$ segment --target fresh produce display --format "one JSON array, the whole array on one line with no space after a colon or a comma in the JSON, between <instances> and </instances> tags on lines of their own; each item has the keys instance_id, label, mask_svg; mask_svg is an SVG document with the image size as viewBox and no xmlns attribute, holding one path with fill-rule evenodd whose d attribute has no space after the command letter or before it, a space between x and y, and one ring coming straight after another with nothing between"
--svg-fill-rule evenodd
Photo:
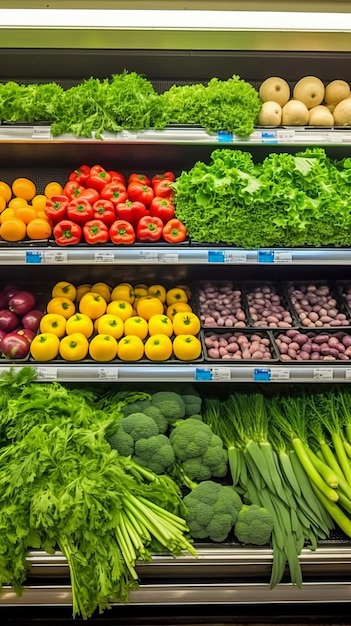
<instances>
[{"instance_id":1,"label":"fresh produce display","mask_svg":"<svg viewBox=\"0 0 351 626\"><path fill-rule=\"evenodd\" d=\"M36 184L31 180L24 177L17 177L10 185L4 181L0 181L0 241L11 242L42 240L46 241L52 233L52 227L48 217L45 211L46 203L50 201L53 193L59 193L63 190L59 183L53 182L47 184L43 194L38 194Z\"/></svg>"},{"instance_id":2,"label":"fresh produce display","mask_svg":"<svg viewBox=\"0 0 351 626\"><path fill-rule=\"evenodd\" d=\"M242 293L241 289L237 289L230 281L219 283L212 281L207 281L200 284L198 296L201 322L203 327L230 327L243 328L247 326L247 317L243 307L242 297Z\"/></svg>"},{"instance_id":3,"label":"fresh produce display","mask_svg":"<svg viewBox=\"0 0 351 626\"><path fill-rule=\"evenodd\" d=\"M287 81L280 77L272 76L263 81L259 88L259 94L263 104L258 116L258 124L265 126L305 126L305 125L322 127L339 126L351 126L351 115L350 84L344 80L337 79L329 82L325 85L318 76L305 76L298 80L291 89Z\"/></svg>"},{"instance_id":4,"label":"fresh produce display","mask_svg":"<svg viewBox=\"0 0 351 626\"><path fill-rule=\"evenodd\" d=\"M58 358L68 361L81 361L87 358L100 362L109 362L117 358L122 361L138 361L145 358L151 361L167 361L173 357L181 361L195 361L202 355L202 347L199 335L201 324L199 317L193 312L189 302L191 294L187 286L166 287L162 285L132 285L128 283L121 283L113 287L105 283L96 283L92 285L78 285L65 281L60 281L51 288L51 297L47 303L45 313L40 321L39 332L31 342L30 355L35 361L49 361Z\"/></svg>"},{"instance_id":5,"label":"fresh produce display","mask_svg":"<svg viewBox=\"0 0 351 626\"><path fill-rule=\"evenodd\" d=\"M250 317L254 326L270 328L291 328L295 323L291 313L287 304L284 303L284 297L279 293L274 285L265 284L260 286L248 287L246 291Z\"/></svg>"},{"instance_id":6,"label":"fresh produce display","mask_svg":"<svg viewBox=\"0 0 351 626\"><path fill-rule=\"evenodd\" d=\"M174 193L172 185L176 175L172 172L157 173L150 178L144 173L132 173L126 178L122 172L107 170L100 165L81 165L78 169L71 172L68 180L64 185L61 194L52 196L46 203L45 212L51 224L55 243L60 246L76 245L82 242L91 245L101 245L109 243L117 245L130 245L136 242L156 242L163 241L176 244L185 241L187 234L186 226L175 218Z\"/></svg>"},{"instance_id":7,"label":"fresh produce display","mask_svg":"<svg viewBox=\"0 0 351 626\"><path fill-rule=\"evenodd\" d=\"M318 327L345 327L350 325L350 320L346 313L340 311L340 304L328 285L324 284L319 285L313 284L301 284L299 285L291 285L288 290L290 299L302 326L307 328Z\"/></svg>"},{"instance_id":8,"label":"fresh produce display","mask_svg":"<svg viewBox=\"0 0 351 626\"><path fill-rule=\"evenodd\" d=\"M4 286L0 293L0 354L4 357L11 360L25 359L29 355L31 343L39 328L40 320L44 314L44 310L41 306L41 296L33 291L25 290L16 285L9 284Z\"/></svg>"},{"instance_id":9,"label":"fresh produce display","mask_svg":"<svg viewBox=\"0 0 351 626\"><path fill-rule=\"evenodd\" d=\"M175 182L175 195L176 215L185 224L190 238L193 242L225 244L249 248L277 246L291 247L308 245L313 246L350 246L351 218L349 208L351 200L350 169L351 162L349 156L337 161L328 157L324 149L313 147L295 154L273 153L266 157L262 163L255 163L252 155L246 151L226 149L217 149L212 152L210 163L198 162L188 171L183 171Z\"/></svg>"},{"instance_id":10,"label":"fresh produce display","mask_svg":"<svg viewBox=\"0 0 351 626\"><path fill-rule=\"evenodd\" d=\"M48 121L52 123L51 132L55 137L69 132L78 137L89 137L93 135L100 140L106 132L149 130L150 128L163 129L170 124L200 124L210 133L216 133L219 129L234 132L239 136L248 137L253 130L261 105L258 93L252 85L235 75L226 80L212 79L206 84L197 84L181 86L174 85L163 93L157 93L152 84L147 78L135 72L124 72L101 80L92 77L71 88L64 89L56 83L23 85L12 81L0 84L0 120L11 123L20 122Z\"/></svg>"},{"instance_id":11,"label":"fresh produce display","mask_svg":"<svg viewBox=\"0 0 351 626\"><path fill-rule=\"evenodd\" d=\"M339 360L346 361L351 359L351 334L342 331L336 332L315 332L313 331L303 332L293 329L283 333L278 334L275 339L280 355L280 359L284 361L303 361L307 360L316 361L332 361Z\"/></svg>"},{"instance_id":12,"label":"fresh produce display","mask_svg":"<svg viewBox=\"0 0 351 626\"><path fill-rule=\"evenodd\" d=\"M214 359L251 360L271 360L276 358L273 352L272 340L264 333L247 333L240 331L220 333L212 332L206 332L204 336L205 352L205 358Z\"/></svg>"}]
</instances>

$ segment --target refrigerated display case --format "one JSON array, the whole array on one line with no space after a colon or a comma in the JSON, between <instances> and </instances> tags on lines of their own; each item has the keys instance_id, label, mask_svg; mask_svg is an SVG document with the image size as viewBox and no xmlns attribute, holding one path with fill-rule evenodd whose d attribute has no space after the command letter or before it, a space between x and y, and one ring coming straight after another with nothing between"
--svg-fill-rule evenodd
<instances>
[{"instance_id":1,"label":"refrigerated display case","mask_svg":"<svg viewBox=\"0 0 351 626\"><path fill-rule=\"evenodd\" d=\"M157 2L147 5L141 2L123 3L101 2L101 9L90 23L84 21L93 4L87 1L65 10L65 2L47 3L31 2L28 13L21 2L11 3L11 16L5 3L0 1L0 81L14 80L26 83L55 81L67 88L90 76L103 78L126 69L144 74L160 92L172 85L205 82L214 76L224 79L236 73L256 87L268 76L282 76L292 85L303 75L316 75L326 83L334 79L350 80L351 15L346 2L335 2L331 7L325 3L288 3L282 12L278 2L216 3L215 13L209 3L189 2L185 8L178 1L169 4L179 22L165 23ZM130 606L112 608L127 620L142 612L154 617L161 613L169 619L176 614L229 618L252 611L267 615L278 607L279 614L318 612L321 605L348 606L351 590L349 573L351 544L337 537L320 545L316 552L305 549L300 556L304 580L302 590L291 585L288 575L274 590L268 584L273 552L267 548L250 548L237 545L198 545L199 557L155 555L151 563L139 565L141 588L131 594ZM79 247L64 249L51 245L0 245L0 279L45 286L58 280L73 280L78 283L108 280L197 283L200 279L286 282L290 280L348 280L351 247L246 249L219 245L190 244L185 246ZM33 179L40 190L48 180L66 181L68 173L82 162L96 163L128 173L136 169L146 172L171 169L179 174L199 160L208 161L214 147L249 150L258 160L274 151L295 152L303 146L322 146L332 158L351 155L351 130L347 128L259 128L245 141L229 133L210 135L198 127L169 127L162 131L106 133L102 139L52 136L49 120L39 124L0 124L1 179L9 182L19 175ZM101 364L86 362L81 364L53 363L32 363L40 380L66 382L190 382L197 385L242 383L253 387L258 383L350 383L351 368L343 363L317 367L312 363L291 366L277 362L264 367L247 364L175 363L169 364L121 363ZM35 550L28 553L29 574L21 597L5 586L0 595L0 613L12 619L20 610L71 609L71 592L67 564L61 553L50 555ZM1 361L0 373L13 364ZM213 22L202 22L205 9Z\"/></svg>"}]
</instances>

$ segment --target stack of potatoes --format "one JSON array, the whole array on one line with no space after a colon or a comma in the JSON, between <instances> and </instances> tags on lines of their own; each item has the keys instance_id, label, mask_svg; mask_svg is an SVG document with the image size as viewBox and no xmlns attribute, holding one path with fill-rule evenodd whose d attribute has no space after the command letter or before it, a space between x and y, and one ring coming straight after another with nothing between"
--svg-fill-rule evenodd
<instances>
[{"instance_id":1,"label":"stack of potatoes","mask_svg":"<svg viewBox=\"0 0 351 626\"><path fill-rule=\"evenodd\" d=\"M351 126L351 94L349 84L343 80L334 80L326 85L316 76L305 76L296 83L292 90L287 82L279 77L271 77L266 79L259 88L259 94L263 104L258 119L258 124L264 126L316 126L320 127L331 126Z\"/></svg>"}]
</instances>

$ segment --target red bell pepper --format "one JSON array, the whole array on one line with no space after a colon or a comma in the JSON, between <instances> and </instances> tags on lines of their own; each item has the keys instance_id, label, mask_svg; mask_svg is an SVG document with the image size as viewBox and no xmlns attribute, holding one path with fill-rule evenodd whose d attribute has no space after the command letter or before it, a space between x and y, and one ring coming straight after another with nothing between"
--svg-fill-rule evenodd
<instances>
[{"instance_id":1,"label":"red bell pepper","mask_svg":"<svg viewBox=\"0 0 351 626\"><path fill-rule=\"evenodd\" d=\"M147 216L141 218L137 226L137 231L136 236L139 241L148 242L154 242L159 241L162 235L163 223L161 219L157 217Z\"/></svg>"},{"instance_id":2,"label":"red bell pepper","mask_svg":"<svg viewBox=\"0 0 351 626\"><path fill-rule=\"evenodd\" d=\"M82 228L77 224L70 220L62 220L56 224L53 230L54 239L56 244L63 246L68 245L77 245L81 241L82 233Z\"/></svg>"},{"instance_id":3,"label":"red bell pepper","mask_svg":"<svg viewBox=\"0 0 351 626\"><path fill-rule=\"evenodd\" d=\"M67 208L69 201L67 197L63 195L58 195L50 197L52 198L46 200L45 213L52 225L56 224L60 221L66 218L67 214Z\"/></svg>"},{"instance_id":4,"label":"red bell pepper","mask_svg":"<svg viewBox=\"0 0 351 626\"><path fill-rule=\"evenodd\" d=\"M127 190L128 198L133 201L138 201L143 203L147 207L149 207L155 194L151 186L146 185L142 185L139 183L133 183L127 186Z\"/></svg>"},{"instance_id":5,"label":"red bell pepper","mask_svg":"<svg viewBox=\"0 0 351 626\"><path fill-rule=\"evenodd\" d=\"M69 220L71 220L80 225L84 225L88 221L90 221L93 217L93 207L87 199L81 198L75 198L68 203L67 210L67 216Z\"/></svg>"},{"instance_id":6,"label":"red bell pepper","mask_svg":"<svg viewBox=\"0 0 351 626\"><path fill-rule=\"evenodd\" d=\"M93 205L93 218L101 220L105 225L110 226L116 219L116 214L115 209L113 203L108 200L105 200L100 198L100 199L96 201Z\"/></svg>"},{"instance_id":7,"label":"red bell pepper","mask_svg":"<svg viewBox=\"0 0 351 626\"><path fill-rule=\"evenodd\" d=\"M155 197L154 198L151 203L150 208L150 215L159 217L163 222L165 224L174 217L175 211L175 206L169 198Z\"/></svg>"},{"instance_id":8,"label":"red bell pepper","mask_svg":"<svg viewBox=\"0 0 351 626\"><path fill-rule=\"evenodd\" d=\"M164 226L162 231L162 235L163 239L169 243L179 243L183 241L187 238L187 231L186 227L179 219L173 218L167 222Z\"/></svg>"},{"instance_id":9,"label":"red bell pepper","mask_svg":"<svg viewBox=\"0 0 351 626\"><path fill-rule=\"evenodd\" d=\"M64 195L70 200L76 197L78 197L79 193L83 191L84 187L76 182L77 181L68 181L65 185L63 189L63 195Z\"/></svg>"},{"instance_id":10,"label":"red bell pepper","mask_svg":"<svg viewBox=\"0 0 351 626\"><path fill-rule=\"evenodd\" d=\"M108 227L101 219L95 219L85 223L83 227L83 235L86 243L93 245L104 244L108 242L109 238L109 231Z\"/></svg>"},{"instance_id":11,"label":"red bell pepper","mask_svg":"<svg viewBox=\"0 0 351 626\"><path fill-rule=\"evenodd\" d=\"M175 176L174 172L168 171L165 172L156 174L152 177L151 181L151 185L154 187L155 184L163 180L169 180L172 182L176 181L175 180Z\"/></svg>"},{"instance_id":12,"label":"red bell pepper","mask_svg":"<svg viewBox=\"0 0 351 626\"><path fill-rule=\"evenodd\" d=\"M142 185L145 185L150 186L151 184L150 178L145 174L141 173L133 173L129 175L128 180L128 185L131 184L138 183Z\"/></svg>"},{"instance_id":13,"label":"red bell pepper","mask_svg":"<svg viewBox=\"0 0 351 626\"><path fill-rule=\"evenodd\" d=\"M119 181L123 184L126 189L127 186L126 179L123 173L115 170L108 170L109 175L110 173L111 178L111 182Z\"/></svg>"},{"instance_id":14,"label":"red bell pepper","mask_svg":"<svg viewBox=\"0 0 351 626\"><path fill-rule=\"evenodd\" d=\"M99 194L105 185L111 182L111 177L109 173L100 165L95 165L91 168L89 176L87 180L87 186L97 190Z\"/></svg>"},{"instance_id":15,"label":"red bell pepper","mask_svg":"<svg viewBox=\"0 0 351 626\"><path fill-rule=\"evenodd\" d=\"M81 165L79 168L73 171L69 174L69 181L73 181L79 184L79 185L86 186L86 183L90 173L90 166L86 165Z\"/></svg>"},{"instance_id":16,"label":"red bell pepper","mask_svg":"<svg viewBox=\"0 0 351 626\"><path fill-rule=\"evenodd\" d=\"M145 205L141 202L133 202L127 199L125 202L116 205L116 212L118 219L126 220L136 227L140 219L148 214L148 210Z\"/></svg>"},{"instance_id":17,"label":"red bell pepper","mask_svg":"<svg viewBox=\"0 0 351 626\"><path fill-rule=\"evenodd\" d=\"M169 179L165 179L155 183L153 188L155 196L167 198L171 198L171 200L174 196L174 191L172 187L172 181L168 180Z\"/></svg>"},{"instance_id":18,"label":"red bell pepper","mask_svg":"<svg viewBox=\"0 0 351 626\"><path fill-rule=\"evenodd\" d=\"M135 240L135 232L133 227L128 221L122 220L116 220L111 226L109 230L109 236L111 240L115 244L125 244L123 245L133 244Z\"/></svg>"},{"instance_id":19,"label":"red bell pepper","mask_svg":"<svg viewBox=\"0 0 351 626\"><path fill-rule=\"evenodd\" d=\"M123 202L128 198L126 189L124 185L121 181L115 180L105 186L100 193L100 198L111 201L115 207L118 203Z\"/></svg>"},{"instance_id":20,"label":"red bell pepper","mask_svg":"<svg viewBox=\"0 0 351 626\"><path fill-rule=\"evenodd\" d=\"M76 197L80 199L83 198L87 199L91 204L94 204L100 197L99 193L96 189L90 188L85 188L83 187L76 196Z\"/></svg>"}]
</instances>

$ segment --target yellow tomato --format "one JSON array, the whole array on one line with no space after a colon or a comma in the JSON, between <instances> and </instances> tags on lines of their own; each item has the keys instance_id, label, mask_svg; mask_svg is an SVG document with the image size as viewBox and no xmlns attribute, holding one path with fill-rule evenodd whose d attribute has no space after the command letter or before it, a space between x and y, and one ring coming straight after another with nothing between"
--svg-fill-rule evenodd
<instances>
[{"instance_id":1,"label":"yellow tomato","mask_svg":"<svg viewBox=\"0 0 351 626\"><path fill-rule=\"evenodd\" d=\"M77 313L67 319L66 326L66 334L71 335L75 333L81 333L88 338L92 335L94 330L93 321L85 314L81 313Z\"/></svg>"},{"instance_id":2,"label":"yellow tomato","mask_svg":"<svg viewBox=\"0 0 351 626\"><path fill-rule=\"evenodd\" d=\"M39 328L41 333L50 333L55 335L60 338L64 336L66 331L66 319L63 315L55 313L46 313L41 319Z\"/></svg>"},{"instance_id":3,"label":"yellow tomato","mask_svg":"<svg viewBox=\"0 0 351 626\"><path fill-rule=\"evenodd\" d=\"M151 317L148 324L149 328L149 336L160 334L164 334L171 338L173 331L173 325L171 319L167 316L163 314L156 314Z\"/></svg>"},{"instance_id":4,"label":"yellow tomato","mask_svg":"<svg viewBox=\"0 0 351 626\"><path fill-rule=\"evenodd\" d=\"M75 286L71 283L66 281L60 281L55 284L52 289L51 295L54 299L54 297L65 297L73 301L76 299L77 290Z\"/></svg>"},{"instance_id":5,"label":"yellow tomato","mask_svg":"<svg viewBox=\"0 0 351 626\"><path fill-rule=\"evenodd\" d=\"M39 194L32 199L32 205L36 212L41 211L45 211L46 204L47 198L45 195Z\"/></svg>"},{"instance_id":6,"label":"yellow tomato","mask_svg":"<svg viewBox=\"0 0 351 626\"><path fill-rule=\"evenodd\" d=\"M19 177L14 180L12 184L12 191L14 196L23 198L28 201L31 201L36 194L36 187L35 183L31 180L27 178L23 177Z\"/></svg>"},{"instance_id":7,"label":"yellow tomato","mask_svg":"<svg viewBox=\"0 0 351 626\"><path fill-rule=\"evenodd\" d=\"M136 299L143 296L147 296L148 294L148 286L144 284L138 284L134 287L134 291L135 297Z\"/></svg>"},{"instance_id":8,"label":"yellow tomato","mask_svg":"<svg viewBox=\"0 0 351 626\"><path fill-rule=\"evenodd\" d=\"M169 359L172 355L173 348L172 344L172 340L167 335L161 334L155 334L147 339L144 348L145 352L145 356L152 361L165 361Z\"/></svg>"},{"instance_id":9,"label":"yellow tomato","mask_svg":"<svg viewBox=\"0 0 351 626\"><path fill-rule=\"evenodd\" d=\"M173 320L173 330L175 335L197 335L200 331L201 327L201 323L199 317L195 313L191 312L179 312L174 315Z\"/></svg>"},{"instance_id":10,"label":"yellow tomato","mask_svg":"<svg viewBox=\"0 0 351 626\"><path fill-rule=\"evenodd\" d=\"M181 312L191 312L192 310L191 306L188 303L184 302L178 302L168 306L166 310L166 315L172 319L172 321L176 313Z\"/></svg>"},{"instance_id":11,"label":"yellow tomato","mask_svg":"<svg viewBox=\"0 0 351 626\"><path fill-rule=\"evenodd\" d=\"M152 316L158 314L163 314L164 310L163 304L159 298L151 296L146 296L138 299L136 306L137 314L142 317L148 321Z\"/></svg>"},{"instance_id":12,"label":"yellow tomato","mask_svg":"<svg viewBox=\"0 0 351 626\"><path fill-rule=\"evenodd\" d=\"M82 284L77 286L76 300L78 304L79 303L82 297L82 296L91 291L92 291L91 286L90 284Z\"/></svg>"},{"instance_id":13,"label":"yellow tomato","mask_svg":"<svg viewBox=\"0 0 351 626\"><path fill-rule=\"evenodd\" d=\"M116 315L124 321L133 315L133 309L132 305L128 301L120 300L112 300L107 306L106 313Z\"/></svg>"},{"instance_id":14,"label":"yellow tomato","mask_svg":"<svg viewBox=\"0 0 351 626\"><path fill-rule=\"evenodd\" d=\"M29 205L27 201L23 198L19 197L13 197L8 204L8 208L16 209L20 207L28 207Z\"/></svg>"},{"instance_id":15,"label":"yellow tomato","mask_svg":"<svg viewBox=\"0 0 351 626\"><path fill-rule=\"evenodd\" d=\"M45 196L50 199L54 196L58 195L62 195L63 189L62 185L60 183L53 181L54 182L49 182L45 187L44 192Z\"/></svg>"},{"instance_id":16,"label":"yellow tomato","mask_svg":"<svg viewBox=\"0 0 351 626\"><path fill-rule=\"evenodd\" d=\"M192 361L197 359L201 356L202 349L200 340L196 336L192 335L177 335L173 341L173 352L176 358L183 361Z\"/></svg>"},{"instance_id":17,"label":"yellow tomato","mask_svg":"<svg viewBox=\"0 0 351 626\"><path fill-rule=\"evenodd\" d=\"M6 204L7 203L11 200L12 194L12 190L9 184L4 181L0 181L0 196L2 196L5 200Z\"/></svg>"},{"instance_id":18,"label":"yellow tomato","mask_svg":"<svg viewBox=\"0 0 351 626\"><path fill-rule=\"evenodd\" d=\"M153 296L158 298L164 303L166 300L166 288L162 285L154 284L156 285L151 285L148 289L148 295Z\"/></svg>"},{"instance_id":19,"label":"yellow tomato","mask_svg":"<svg viewBox=\"0 0 351 626\"><path fill-rule=\"evenodd\" d=\"M107 283L101 282L97 282L92 285L91 290L92 292L100 294L105 300L108 304L110 302L112 289Z\"/></svg>"},{"instance_id":20,"label":"yellow tomato","mask_svg":"<svg viewBox=\"0 0 351 626\"><path fill-rule=\"evenodd\" d=\"M13 219L15 216L15 212L13 208L6 207L1 213L0 216L0 224L4 223L5 221L9 219Z\"/></svg>"},{"instance_id":21,"label":"yellow tomato","mask_svg":"<svg viewBox=\"0 0 351 626\"><path fill-rule=\"evenodd\" d=\"M107 313L102 316L96 320L96 331L100 334L113 336L116 340L123 336L124 330L124 322L119 316Z\"/></svg>"},{"instance_id":22,"label":"yellow tomato","mask_svg":"<svg viewBox=\"0 0 351 626\"><path fill-rule=\"evenodd\" d=\"M135 296L134 290L133 286L129 283L119 283L112 291L111 296L111 300L123 300L132 304L134 302Z\"/></svg>"},{"instance_id":23,"label":"yellow tomato","mask_svg":"<svg viewBox=\"0 0 351 626\"><path fill-rule=\"evenodd\" d=\"M118 351L118 343L115 337L111 335L107 334L96 334L90 342L89 349L89 354L94 361L102 362L106 362L111 361L116 358Z\"/></svg>"},{"instance_id":24,"label":"yellow tomato","mask_svg":"<svg viewBox=\"0 0 351 626\"><path fill-rule=\"evenodd\" d=\"M84 359L88 355L89 349L89 342L87 338L84 334L80 333L74 333L64 337L60 340L59 349L60 356L67 361L79 361Z\"/></svg>"},{"instance_id":25,"label":"yellow tomato","mask_svg":"<svg viewBox=\"0 0 351 626\"><path fill-rule=\"evenodd\" d=\"M124 326L124 333L127 335L135 335L139 337L143 340L147 337L148 333L148 322L143 318L139 316L131 316L125 321Z\"/></svg>"},{"instance_id":26,"label":"yellow tomato","mask_svg":"<svg viewBox=\"0 0 351 626\"><path fill-rule=\"evenodd\" d=\"M33 358L37 361L50 361L54 359L58 356L59 350L60 340L56 334L52 333L40 333L33 338L30 345L30 353Z\"/></svg>"},{"instance_id":27,"label":"yellow tomato","mask_svg":"<svg viewBox=\"0 0 351 626\"><path fill-rule=\"evenodd\" d=\"M11 242L17 242L25 239L26 235L26 227L25 223L21 220L15 217L7 219L1 223L0 230L0 235L1 239ZM8 210L6 209L0 215L1 216Z\"/></svg>"},{"instance_id":28,"label":"yellow tomato","mask_svg":"<svg viewBox=\"0 0 351 626\"><path fill-rule=\"evenodd\" d=\"M177 302L188 302L188 297L186 291L182 288L175 287L167 291L166 298L166 302L167 306L168 306Z\"/></svg>"},{"instance_id":29,"label":"yellow tomato","mask_svg":"<svg viewBox=\"0 0 351 626\"><path fill-rule=\"evenodd\" d=\"M6 202L4 198L0 195L0 213L1 213L5 210L7 205L6 206Z\"/></svg>"},{"instance_id":30,"label":"yellow tomato","mask_svg":"<svg viewBox=\"0 0 351 626\"><path fill-rule=\"evenodd\" d=\"M79 303L79 312L84 313L94 320L102 316L106 312L107 304L105 299L99 294L91 291L83 295Z\"/></svg>"},{"instance_id":31,"label":"yellow tomato","mask_svg":"<svg viewBox=\"0 0 351 626\"><path fill-rule=\"evenodd\" d=\"M57 313L64 316L66 320L70 317L75 314L76 310L75 304L69 298L65 297L53 297L48 303L46 309L48 313Z\"/></svg>"},{"instance_id":32,"label":"yellow tomato","mask_svg":"<svg viewBox=\"0 0 351 626\"><path fill-rule=\"evenodd\" d=\"M120 339L118 346L118 356L121 360L126 361L138 361L143 357L144 353L144 346L143 342L139 337L132 335L127 335Z\"/></svg>"}]
</instances>

